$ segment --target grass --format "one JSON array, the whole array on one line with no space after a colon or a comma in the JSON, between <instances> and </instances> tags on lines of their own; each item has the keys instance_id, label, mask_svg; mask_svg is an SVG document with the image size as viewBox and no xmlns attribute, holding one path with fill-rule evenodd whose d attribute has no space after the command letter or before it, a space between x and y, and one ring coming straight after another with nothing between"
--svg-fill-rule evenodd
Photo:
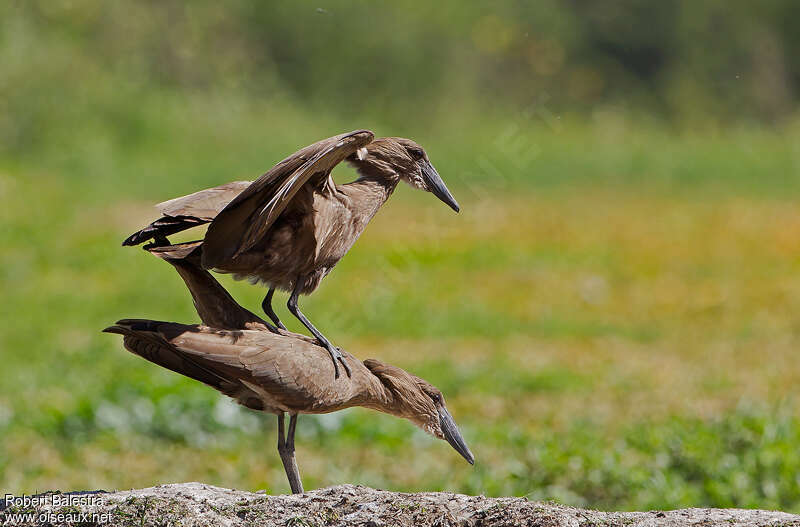
<instances>
[{"instance_id":1,"label":"grass","mask_svg":"<svg viewBox=\"0 0 800 527\"><path fill-rule=\"evenodd\" d=\"M358 358L377 357L412 371L441 388L478 461L473 469L447 446L405 422L362 409L299 419L298 458L307 488L349 482L401 490L447 490L494 495L512 494L600 508L633 509L709 505L778 508L800 512L800 420L793 395L800 379L797 316L800 311L800 213L797 208L800 131L790 126L780 131L749 129L693 135L619 124L608 137L608 122L547 124L530 117L508 144L534 145L524 155L490 138L510 134L506 125L488 123L480 132L420 137L464 208L457 216L431 197L402 187L320 289L302 304L315 323ZM153 217L150 203L231 179L252 177L303 141L332 128L278 105L268 111L299 124L287 137L277 138L245 110L222 133L192 109L192 98L172 104L145 104L140 133L121 139L94 132L82 140L54 127L65 149L1 158L0 262L2 375L0 379L0 488L22 493L48 489L123 488L191 480L250 490L288 491L274 444L274 418L239 409L208 389L125 353L118 338L99 332L120 317L141 317L188 322L197 320L189 297L172 269L139 250L119 247L121 239ZM255 310L264 291L224 279L238 300ZM292 328L300 330L279 302L279 312Z\"/></svg>"},{"instance_id":2,"label":"grass","mask_svg":"<svg viewBox=\"0 0 800 527\"><path fill-rule=\"evenodd\" d=\"M275 448L275 419L240 409L208 389L125 353L118 338L99 331L121 317L141 317L189 322L197 319L185 289L170 267L141 251L118 246L123 238L153 217L152 203L231 180L253 178L303 144L358 127L420 141L463 207L458 217L429 195L401 188L315 295L302 301L304 309L324 332L359 358L377 357L405 368L440 386L478 461L470 468L446 443L432 439L406 422L361 409L299 419L298 460L307 488L349 482L401 490L445 490L546 499L617 510L722 505L800 510L797 401L800 294L800 119L781 110L781 126L746 124L747 108L718 122L741 123L724 127L707 122L716 105L687 91L677 108L699 108L668 125L636 110L638 95L584 101L582 115L557 114L544 88L525 95L538 102L518 108L513 97L476 87L475 58L491 61L490 76L504 82L503 61L474 55L469 11L446 8L446 31L431 32L412 18L390 20L397 36L418 35L423 39L386 39L380 25L365 29L365 42L387 43L372 52L405 59L373 64L336 21L337 42L308 43L264 66L261 33L280 26L277 39L291 43L293 31L271 12L251 18L248 10L159 10L127 3L106 11L91 2L45 3L21 10L14 2L2 7L0 115L0 489L13 492L134 487L189 480L253 490L289 491ZM256 310L265 291L223 279L242 304ZM424 65L448 81L440 84L410 63L428 43L437 48ZM314 19L292 17L305 30L338 19L314 10ZM316 88L289 83L318 76L339 80ZM715 94L727 77L711 67ZM278 301L279 312L295 331L298 326ZM704 81L688 68L688 87ZM302 77L280 71L302 65ZM565 68L582 58L567 52Z\"/></svg>"}]
</instances>

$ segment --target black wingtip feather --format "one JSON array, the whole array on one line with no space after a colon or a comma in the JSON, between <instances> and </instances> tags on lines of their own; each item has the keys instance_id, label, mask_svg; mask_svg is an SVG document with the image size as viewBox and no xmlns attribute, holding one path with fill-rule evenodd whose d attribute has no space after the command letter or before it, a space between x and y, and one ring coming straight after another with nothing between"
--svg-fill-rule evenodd
<instances>
[{"instance_id":1,"label":"black wingtip feather","mask_svg":"<svg viewBox=\"0 0 800 527\"><path fill-rule=\"evenodd\" d=\"M146 228L131 235L122 242L122 246L132 246L139 245L152 238L154 234L150 233L149 235L145 233Z\"/></svg>"},{"instance_id":2,"label":"black wingtip feather","mask_svg":"<svg viewBox=\"0 0 800 527\"><path fill-rule=\"evenodd\" d=\"M154 239L160 245L168 242L165 237L209 222L207 220L190 216L163 216L146 227L132 234L122 242L122 246L132 246L139 245L149 240Z\"/></svg>"}]
</instances>

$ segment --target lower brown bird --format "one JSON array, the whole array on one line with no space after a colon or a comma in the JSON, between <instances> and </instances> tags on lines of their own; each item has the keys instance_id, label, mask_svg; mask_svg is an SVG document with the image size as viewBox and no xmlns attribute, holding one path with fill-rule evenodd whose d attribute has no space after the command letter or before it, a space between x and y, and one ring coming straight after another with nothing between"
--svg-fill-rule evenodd
<instances>
[{"instance_id":1,"label":"lower brown bird","mask_svg":"<svg viewBox=\"0 0 800 527\"><path fill-rule=\"evenodd\" d=\"M429 383L399 368L371 359L360 362L348 354L352 368L352 377L335 379L333 362L324 360L328 351L314 339L284 331L277 334L269 330L266 322L239 305L211 275L199 266L198 243L157 248L154 252L174 265L190 290L197 310L204 325L189 325L149 320L121 320L103 331L124 335L124 346L130 351L156 364L211 386L249 408L278 415L278 450L293 493L302 493L303 489L294 455L294 438L298 414L321 414L356 406L369 408L407 419L435 437L446 440L472 465L474 458L447 409L441 392ZM284 430L285 414L290 416L288 431Z\"/></svg>"}]
</instances>

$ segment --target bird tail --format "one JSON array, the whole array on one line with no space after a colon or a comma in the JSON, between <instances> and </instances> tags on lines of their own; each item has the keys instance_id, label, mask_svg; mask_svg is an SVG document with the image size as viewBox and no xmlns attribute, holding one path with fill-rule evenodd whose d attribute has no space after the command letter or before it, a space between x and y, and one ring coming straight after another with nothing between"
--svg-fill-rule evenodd
<instances>
[{"instance_id":1,"label":"bird tail","mask_svg":"<svg viewBox=\"0 0 800 527\"><path fill-rule=\"evenodd\" d=\"M150 253L174 265L178 265L179 260L200 268L203 240L196 241L186 242L163 246L144 246Z\"/></svg>"},{"instance_id":2,"label":"bird tail","mask_svg":"<svg viewBox=\"0 0 800 527\"><path fill-rule=\"evenodd\" d=\"M150 224L146 227L132 234L122 242L122 246L132 246L141 244L151 239L155 241L156 245L164 245L168 242L165 237L174 234L202 224L209 223L209 220L202 219L191 216L163 216Z\"/></svg>"},{"instance_id":3,"label":"bird tail","mask_svg":"<svg viewBox=\"0 0 800 527\"><path fill-rule=\"evenodd\" d=\"M253 329L267 329L268 325L265 321L253 313L239 305L214 277L206 270L201 267L203 241L196 241L160 247L144 246L148 251L171 264L184 281L192 296L195 307L203 323L211 327L230 330Z\"/></svg>"}]
</instances>

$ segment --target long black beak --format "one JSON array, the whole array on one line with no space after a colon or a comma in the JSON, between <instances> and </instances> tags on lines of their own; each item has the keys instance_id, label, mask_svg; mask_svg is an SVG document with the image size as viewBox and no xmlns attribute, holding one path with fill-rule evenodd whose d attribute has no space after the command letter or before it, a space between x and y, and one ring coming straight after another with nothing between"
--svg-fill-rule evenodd
<instances>
[{"instance_id":1,"label":"long black beak","mask_svg":"<svg viewBox=\"0 0 800 527\"><path fill-rule=\"evenodd\" d=\"M474 457L465 442L454 420L446 408L442 407L438 409L440 419L440 425L444 435L449 444L471 464L474 465Z\"/></svg>"},{"instance_id":2,"label":"long black beak","mask_svg":"<svg viewBox=\"0 0 800 527\"><path fill-rule=\"evenodd\" d=\"M460 207L433 166L427 161L423 160L421 163L423 177L431 192L456 212L460 212Z\"/></svg>"}]
</instances>

